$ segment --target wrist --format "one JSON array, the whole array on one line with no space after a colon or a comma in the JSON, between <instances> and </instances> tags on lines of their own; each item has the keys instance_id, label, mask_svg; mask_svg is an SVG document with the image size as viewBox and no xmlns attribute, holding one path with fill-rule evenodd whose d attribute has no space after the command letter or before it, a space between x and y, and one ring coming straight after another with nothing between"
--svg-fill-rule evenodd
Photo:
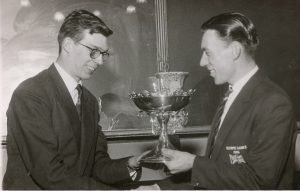
<instances>
[{"instance_id":1,"label":"wrist","mask_svg":"<svg viewBox=\"0 0 300 191\"><path fill-rule=\"evenodd\" d=\"M136 172L136 170L128 165L127 166L128 172L131 173Z\"/></svg>"},{"instance_id":2,"label":"wrist","mask_svg":"<svg viewBox=\"0 0 300 191\"><path fill-rule=\"evenodd\" d=\"M189 162L190 160L190 164L189 165L190 169L192 169L194 164L195 158L196 160L196 155L191 154L190 158Z\"/></svg>"},{"instance_id":3,"label":"wrist","mask_svg":"<svg viewBox=\"0 0 300 191\"><path fill-rule=\"evenodd\" d=\"M141 168L139 164L139 162L135 161L135 157L131 157L127 162L127 168L132 171L135 171L140 169Z\"/></svg>"}]
</instances>

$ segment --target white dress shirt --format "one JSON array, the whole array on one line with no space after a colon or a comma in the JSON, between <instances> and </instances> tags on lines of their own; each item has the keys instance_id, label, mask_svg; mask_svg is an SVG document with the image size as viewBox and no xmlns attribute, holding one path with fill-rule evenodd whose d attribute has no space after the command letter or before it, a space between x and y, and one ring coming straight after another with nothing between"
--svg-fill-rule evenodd
<instances>
[{"instance_id":1,"label":"white dress shirt","mask_svg":"<svg viewBox=\"0 0 300 191\"><path fill-rule=\"evenodd\" d=\"M219 126L219 128L220 128L223 122L226 115L227 115L228 111L232 104L235 99L241 90L249 80L258 70L259 69L258 66L255 66L254 68L243 77L234 84L232 86L232 90L233 90L231 94L230 94L224 107L224 109Z\"/></svg>"},{"instance_id":2,"label":"white dress shirt","mask_svg":"<svg viewBox=\"0 0 300 191\"><path fill-rule=\"evenodd\" d=\"M82 81L77 82L74 78L63 69L59 64L55 62L54 64L59 74L62 78L72 98L74 105L76 105L78 98L78 90L76 88L78 84L82 85Z\"/></svg>"}]
</instances>

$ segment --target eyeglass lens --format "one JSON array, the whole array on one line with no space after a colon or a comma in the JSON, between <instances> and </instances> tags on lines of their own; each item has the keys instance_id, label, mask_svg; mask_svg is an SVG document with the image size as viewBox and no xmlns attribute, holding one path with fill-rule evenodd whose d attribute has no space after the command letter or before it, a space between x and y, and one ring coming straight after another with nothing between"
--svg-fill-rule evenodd
<instances>
[{"instance_id":1,"label":"eyeglass lens","mask_svg":"<svg viewBox=\"0 0 300 191\"><path fill-rule=\"evenodd\" d=\"M99 50L95 49L91 51L90 56L92 59L96 59L97 58L102 54L103 57L108 57L109 55L109 53L105 51L103 52L102 52Z\"/></svg>"}]
</instances>

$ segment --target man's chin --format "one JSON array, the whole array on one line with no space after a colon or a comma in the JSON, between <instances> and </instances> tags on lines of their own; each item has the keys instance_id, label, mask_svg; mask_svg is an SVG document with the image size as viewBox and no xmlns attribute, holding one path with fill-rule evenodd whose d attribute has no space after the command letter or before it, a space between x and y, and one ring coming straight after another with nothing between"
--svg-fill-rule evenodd
<instances>
[{"instance_id":1,"label":"man's chin","mask_svg":"<svg viewBox=\"0 0 300 191\"><path fill-rule=\"evenodd\" d=\"M215 85L220 85L221 84L214 76L214 81Z\"/></svg>"},{"instance_id":2,"label":"man's chin","mask_svg":"<svg viewBox=\"0 0 300 191\"><path fill-rule=\"evenodd\" d=\"M221 85L226 83L226 82L218 80L219 79L214 78L214 81L215 85Z\"/></svg>"},{"instance_id":3,"label":"man's chin","mask_svg":"<svg viewBox=\"0 0 300 191\"><path fill-rule=\"evenodd\" d=\"M91 72L91 74L87 74L81 77L81 80L89 80L91 78L92 74Z\"/></svg>"}]
</instances>

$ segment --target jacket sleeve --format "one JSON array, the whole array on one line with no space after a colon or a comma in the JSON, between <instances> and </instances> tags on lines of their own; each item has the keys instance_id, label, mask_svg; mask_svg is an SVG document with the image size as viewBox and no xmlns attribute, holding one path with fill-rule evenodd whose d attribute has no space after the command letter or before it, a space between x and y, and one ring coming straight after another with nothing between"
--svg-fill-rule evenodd
<instances>
[{"instance_id":1,"label":"jacket sleeve","mask_svg":"<svg viewBox=\"0 0 300 191\"><path fill-rule=\"evenodd\" d=\"M132 178L130 177L129 172L127 167L127 163L129 159L129 157L118 159L111 159L107 152L107 144L106 139L102 131L100 130L99 129L98 135L98 137L96 147L95 160L95 164L93 170L93 177L98 180L105 183L110 184L115 184L113 185L125 183L132 182ZM98 128L100 129L101 127Z\"/></svg>"},{"instance_id":2,"label":"jacket sleeve","mask_svg":"<svg viewBox=\"0 0 300 191\"><path fill-rule=\"evenodd\" d=\"M251 143L244 163L236 164L238 163L232 165L219 160L213 161L205 157L196 157L192 170L192 184L202 187L210 189L275 189L287 163L288 159L294 152L295 133L296 129L292 105L286 97L280 94L275 94L263 98L255 107L253 115L254 120L246 122L251 124Z\"/></svg>"},{"instance_id":3,"label":"jacket sleeve","mask_svg":"<svg viewBox=\"0 0 300 191\"><path fill-rule=\"evenodd\" d=\"M44 97L40 97L27 90L16 90L12 97L9 108L7 112L9 133L10 131L17 145L18 151L27 170L28 174L39 187L43 189L110 189L112 188L90 177L84 176L78 176L76 165L65 165L63 156L60 155L58 151L59 147L57 136L53 128L51 118L51 108Z\"/></svg>"}]
</instances>

